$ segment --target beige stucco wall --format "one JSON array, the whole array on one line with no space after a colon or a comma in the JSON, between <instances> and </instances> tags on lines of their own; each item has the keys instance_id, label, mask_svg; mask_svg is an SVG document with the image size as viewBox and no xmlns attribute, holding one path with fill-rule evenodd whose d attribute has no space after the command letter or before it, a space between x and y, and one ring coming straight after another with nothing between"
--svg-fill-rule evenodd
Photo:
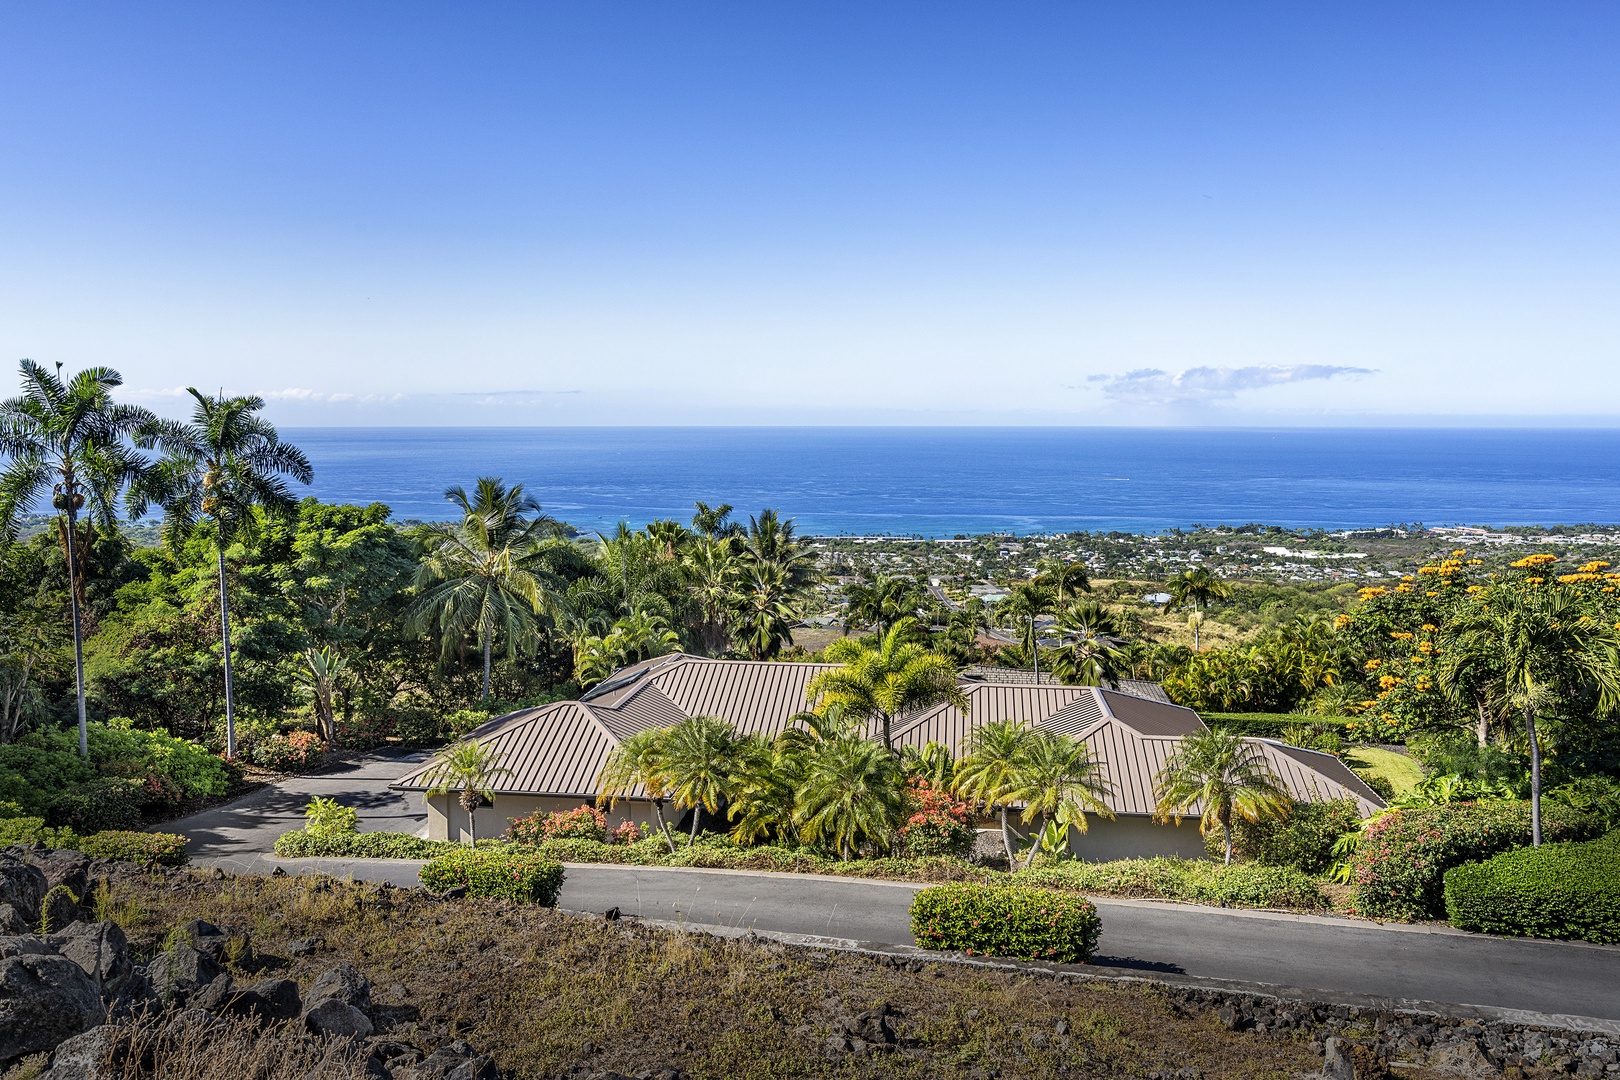
<instances>
[{"instance_id":1,"label":"beige stucco wall","mask_svg":"<svg viewBox=\"0 0 1620 1080\"><path fill-rule=\"evenodd\" d=\"M1201 858L1206 855L1196 819L1184 819L1180 825L1155 823L1150 816L1122 815L1109 819L1088 815L1088 830L1084 833L1070 830L1070 849L1078 858L1097 862L1131 858L1164 857Z\"/></svg>"},{"instance_id":2,"label":"beige stucco wall","mask_svg":"<svg viewBox=\"0 0 1620 1080\"><path fill-rule=\"evenodd\" d=\"M589 800L578 797L497 796L494 804L481 806L476 812L476 835L482 839L500 837L511 820L537 812L567 811L584 804ZM426 798L429 840L467 840L468 819L455 795ZM612 810L604 810L610 829L627 820L633 820L645 830L654 827L653 804L643 801L619 800ZM666 817L672 813L666 805Z\"/></svg>"}]
</instances>

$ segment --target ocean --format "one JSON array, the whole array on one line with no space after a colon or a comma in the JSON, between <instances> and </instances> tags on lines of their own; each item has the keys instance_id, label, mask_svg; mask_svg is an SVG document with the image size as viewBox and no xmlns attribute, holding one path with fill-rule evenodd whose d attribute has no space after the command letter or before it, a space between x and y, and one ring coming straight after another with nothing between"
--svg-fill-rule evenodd
<instances>
[{"instance_id":1,"label":"ocean","mask_svg":"<svg viewBox=\"0 0 1620 1080\"><path fill-rule=\"evenodd\" d=\"M443 489L490 474L525 485L551 515L588 532L663 518L690 519L694 500L731 503L743 518L768 506L795 520L801 534L914 534L931 537L992 532L1159 531L1188 526L1255 523L1335 529L1404 524L1543 525L1620 522L1620 430L1450 429L1247 429L819 427L565 428L283 428L283 437L305 449L316 469L311 492L326 501L385 502L400 519L440 520L453 516Z\"/></svg>"}]
</instances>

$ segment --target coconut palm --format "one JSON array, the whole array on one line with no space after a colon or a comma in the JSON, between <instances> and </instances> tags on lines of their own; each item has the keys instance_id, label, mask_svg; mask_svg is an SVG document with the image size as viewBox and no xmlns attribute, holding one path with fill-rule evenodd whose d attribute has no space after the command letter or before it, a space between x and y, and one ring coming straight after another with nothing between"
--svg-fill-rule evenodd
<instances>
[{"instance_id":1,"label":"coconut palm","mask_svg":"<svg viewBox=\"0 0 1620 1080\"><path fill-rule=\"evenodd\" d=\"M1502 582L1490 585L1461 608L1448 625L1438 672L1441 684L1457 687L1473 680L1481 685L1492 684L1496 694L1521 714L1530 751L1533 845L1541 844L1541 752L1536 723L1538 713L1559 697L1594 695L1601 715L1620 701L1620 632L1575 590L1565 586Z\"/></svg>"},{"instance_id":2,"label":"coconut palm","mask_svg":"<svg viewBox=\"0 0 1620 1080\"><path fill-rule=\"evenodd\" d=\"M1077 600L1060 610L1054 627L1065 639L1052 660L1052 673L1065 684L1096 686L1105 685L1126 668L1127 660L1119 651L1124 644L1123 631L1116 616L1106 606L1087 600Z\"/></svg>"},{"instance_id":3,"label":"coconut palm","mask_svg":"<svg viewBox=\"0 0 1620 1080\"><path fill-rule=\"evenodd\" d=\"M536 641L539 616L557 583L547 569L539 542L556 531L555 522L541 513L540 503L525 494L521 483L506 487L498 477L481 477L471 497L460 485L447 489L445 496L462 512L460 523L433 527L430 550L417 571L415 586L419 595L405 616L408 632L417 633L438 629L444 659L452 658L471 635L482 651L483 669L481 701L490 698L493 642L500 635L511 654Z\"/></svg>"},{"instance_id":4,"label":"coconut palm","mask_svg":"<svg viewBox=\"0 0 1620 1080\"><path fill-rule=\"evenodd\" d=\"M735 766L737 742L734 730L726 720L711 716L696 716L681 721L665 731L661 754L662 767L668 790L677 809L689 809L693 812L689 844L695 843L702 811L718 814L729 793Z\"/></svg>"},{"instance_id":5,"label":"coconut palm","mask_svg":"<svg viewBox=\"0 0 1620 1080\"><path fill-rule=\"evenodd\" d=\"M846 626L874 626L879 634L886 634L896 621L907 616L915 617L923 601L919 586L910 579L880 575L869 582L861 582L850 586L846 592L845 610Z\"/></svg>"},{"instance_id":6,"label":"coconut palm","mask_svg":"<svg viewBox=\"0 0 1620 1080\"><path fill-rule=\"evenodd\" d=\"M160 422L141 441L161 448L162 456L136 490L142 495L133 510L138 518L144 511L148 500L163 507L163 531L166 542L175 547L207 518L212 527L216 547L226 714L226 757L235 757L234 690L231 663L230 614L226 550L238 538L254 535L262 519L295 520L298 504L287 480L308 484L314 476L309 461L297 447L282 442L273 426L259 415L265 404L259 396L210 396L190 388L194 404L190 422Z\"/></svg>"},{"instance_id":7,"label":"coconut palm","mask_svg":"<svg viewBox=\"0 0 1620 1080\"><path fill-rule=\"evenodd\" d=\"M791 626L799 618L791 572L777 563L745 559L738 586L734 594L734 606L729 617L739 644L746 646L750 658L757 660L774 658L792 637Z\"/></svg>"},{"instance_id":8,"label":"coconut palm","mask_svg":"<svg viewBox=\"0 0 1620 1080\"><path fill-rule=\"evenodd\" d=\"M903 820L906 807L905 778L896 757L883 746L870 739L844 735L820 744L809 757L802 787L798 794L797 811L803 840L832 847L844 861L859 851L863 841L879 846L886 845Z\"/></svg>"},{"instance_id":9,"label":"coconut palm","mask_svg":"<svg viewBox=\"0 0 1620 1080\"><path fill-rule=\"evenodd\" d=\"M83 649L84 582L96 528L114 529L118 520L118 498L142 474L144 463L131 447L130 438L156 421L150 411L112 401L111 391L122 384L121 376L109 367L90 367L63 381L58 364L54 372L26 358L20 364L23 394L0 404L0 457L7 463L0 475L0 536L8 543L16 539L19 513L25 513L49 490L69 574L69 598L81 756L88 756Z\"/></svg>"},{"instance_id":10,"label":"coconut palm","mask_svg":"<svg viewBox=\"0 0 1620 1080\"><path fill-rule=\"evenodd\" d=\"M458 793L458 800L468 818L468 846L476 846L476 810L483 801L494 801L493 784L495 776L512 773L500 764L502 753L491 746L470 739L458 742L439 754L432 769L425 776L428 797Z\"/></svg>"},{"instance_id":11,"label":"coconut palm","mask_svg":"<svg viewBox=\"0 0 1620 1080\"><path fill-rule=\"evenodd\" d=\"M1010 867L1014 865L1014 852L1009 814L1010 808L1017 800L1015 793L1023 785L1031 744L1036 738L1035 730L1016 720L1000 720L979 725L971 731L965 745L966 752L955 768L955 786L958 794L985 809L999 812L1004 850Z\"/></svg>"},{"instance_id":12,"label":"coconut palm","mask_svg":"<svg viewBox=\"0 0 1620 1080\"><path fill-rule=\"evenodd\" d=\"M1077 600L1082 593L1090 592L1091 586L1088 571L1082 562L1053 559L1043 563L1034 579L1037 584L1049 590L1055 604L1062 605Z\"/></svg>"},{"instance_id":13,"label":"coconut palm","mask_svg":"<svg viewBox=\"0 0 1620 1080\"><path fill-rule=\"evenodd\" d=\"M827 659L841 666L818 673L807 686L807 696L814 706L839 705L847 716L881 728L883 746L892 751L891 724L921 710L948 703L965 713L970 709L968 699L957 684L957 666L948 658L911 639L917 632L916 619L904 618L893 625L875 648L851 637L836 640L825 649Z\"/></svg>"},{"instance_id":14,"label":"coconut palm","mask_svg":"<svg viewBox=\"0 0 1620 1080\"><path fill-rule=\"evenodd\" d=\"M770 565L781 571L788 596L795 596L811 585L815 578L815 553L796 537L794 521L781 521L775 510L765 508L757 518L751 517L747 530L739 536L741 558L750 566Z\"/></svg>"},{"instance_id":15,"label":"coconut palm","mask_svg":"<svg viewBox=\"0 0 1620 1080\"><path fill-rule=\"evenodd\" d=\"M731 641L730 630L733 614L740 605L738 593L742 582L742 567L734 552L733 545L727 538L704 535L692 542L685 552L682 563L688 583L688 591L698 610L698 635L705 655L718 656L725 652Z\"/></svg>"},{"instance_id":16,"label":"coconut palm","mask_svg":"<svg viewBox=\"0 0 1620 1080\"><path fill-rule=\"evenodd\" d=\"M1027 824L1040 820L1036 836L1043 836L1054 821L1063 828L1063 836L1070 827L1084 833L1088 828L1086 810L1111 818L1113 814L1104 800L1114 791L1106 777L1103 764L1080 739L1037 729L1026 743L1011 777L1011 786L1004 798L1026 804L1021 819ZM1032 843L1025 862L1025 870L1031 866L1040 844Z\"/></svg>"},{"instance_id":17,"label":"coconut palm","mask_svg":"<svg viewBox=\"0 0 1620 1080\"><path fill-rule=\"evenodd\" d=\"M730 519L734 508L729 504L722 504L712 507L702 501L696 501L694 514L691 523L692 530L709 540L727 540L742 533L742 527Z\"/></svg>"},{"instance_id":18,"label":"coconut palm","mask_svg":"<svg viewBox=\"0 0 1620 1080\"><path fill-rule=\"evenodd\" d=\"M623 739L609 755L597 779L598 801L611 809L618 799L625 796L637 786L641 787L652 804L657 827L673 854L676 849L675 842L663 814L663 807L669 796L669 781L664 765L664 749L668 729L653 728L636 733Z\"/></svg>"},{"instance_id":19,"label":"coconut palm","mask_svg":"<svg viewBox=\"0 0 1620 1080\"><path fill-rule=\"evenodd\" d=\"M1023 653L1031 660L1037 681L1039 677L1039 659L1035 620L1052 610L1054 595L1051 589L1035 580L1017 582L1005 598L996 605L996 616L1004 627L1016 627L1022 636Z\"/></svg>"},{"instance_id":20,"label":"coconut palm","mask_svg":"<svg viewBox=\"0 0 1620 1080\"><path fill-rule=\"evenodd\" d=\"M1199 632L1206 607L1215 600L1226 599L1232 595L1231 587L1205 567L1193 567L1170 579L1166 587L1169 597L1161 609L1168 614L1192 606L1198 618L1192 622L1195 640L1194 649L1199 649Z\"/></svg>"},{"instance_id":21,"label":"coconut palm","mask_svg":"<svg viewBox=\"0 0 1620 1080\"><path fill-rule=\"evenodd\" d=\"M1252 823L1286 817L1292 805L1292 797L1270 765L1259 746L1236 735L1207 731L1185 737L1155 778L1157 805L1154 819L1178 824L1191 808L1200 807L1200 832L1205 835L1216 825L1222 829L1226 865L1230 865L1233 850L1232 829L1234 814Z\"/></svg>"}]
</instances>

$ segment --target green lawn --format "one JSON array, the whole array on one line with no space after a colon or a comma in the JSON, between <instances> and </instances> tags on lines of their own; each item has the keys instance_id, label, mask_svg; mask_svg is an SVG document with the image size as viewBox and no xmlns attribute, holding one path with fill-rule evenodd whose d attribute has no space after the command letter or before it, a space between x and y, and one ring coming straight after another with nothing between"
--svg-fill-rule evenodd
<instances>
[{"instance_id":1,"label":"green lawn","mask_svg":"<svg viewBox=\"0 0 1620 1080\"><path fill-rule=\"evenodd\" d=\"M1345 750L1341 756L1358 774L1365 776L1381 776L1388 780L1395 790L1396 797L1401 797L1410 792L1423 776L1422 768L1417 761L1405 755L1391 751L1373 747L1356 747Z\"/></svg>"}]
</instances>

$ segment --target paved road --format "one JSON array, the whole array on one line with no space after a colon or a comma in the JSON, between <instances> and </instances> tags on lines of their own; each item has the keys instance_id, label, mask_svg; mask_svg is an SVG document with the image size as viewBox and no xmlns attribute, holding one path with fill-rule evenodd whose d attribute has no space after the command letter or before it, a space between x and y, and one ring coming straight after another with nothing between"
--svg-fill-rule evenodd
<instances>
[{"instance_id":1,"label":"paved road","mask_svg":"<svg viewBox=\"0 0 1620 1080\"><path fill-rule=\"evenodd\" d=\"M1234 982L1335 999L1434 1002L1620 1021L1620 947L1483 937L1442 928L1383 926L1352 920L1098 898L1104 929L1096 965L1102 970L1181 980ZM612 908L651 920L910 946L908 907L916 885L794 875L592 865L570 866L559 904L568 909L599 912ZM190 836L192 858L241 871L318 871L414 886L419 863L389 860L280 860L269 854L276 835L301 823L303 806L312 795L330 795L361 811L362 828L418 832L425 820L418 797L388 792L386 784L420 760L416 755L373 755L318 777L299 777L231 804L163 827Z\"/></svg>"},{"instance_id":2,"label":"paved road","mask_svg":"<svg viewBox=\"0 0 1620 1080\"><path fill-rule=\"evenodd\" d=\"M389 791L387 785L426 758L425 752L381 752L363 755L320 774L296 776L228 804L164 824L161 829L189 837L188 852L195 859L271 852L278 835L303 825L305 805L315 796L331 797L359 811L361 831L394 831L417 834L426 828L426 814L420 795Z\"/></svg>"}]
</instances>

